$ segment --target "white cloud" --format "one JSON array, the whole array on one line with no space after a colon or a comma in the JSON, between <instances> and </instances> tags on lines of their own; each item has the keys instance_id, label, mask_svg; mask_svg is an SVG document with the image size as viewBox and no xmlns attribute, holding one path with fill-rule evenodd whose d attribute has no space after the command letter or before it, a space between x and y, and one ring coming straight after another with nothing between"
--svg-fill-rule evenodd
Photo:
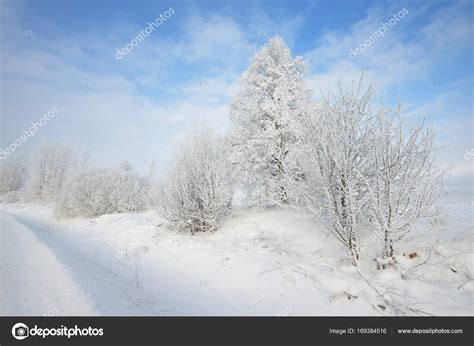
<instances>
[{"instance_id":1,"label":"white cloud","mask_svg":"<svg viewBox=\"0 0 474 346\"><path fill-rule=\"evenodd\" d=\"M402 34L404 25L409 21L410 12L386 32L384 37L379 38L367 48L363 54L357 56L352 61L349 57L350 50L356 48L369 38L372 33L380 27L381 22L385 22L392 17L393 12L383 11L379 9L372 9L368 14L366 18L352 26L347 33L328 32L321 39L318 46L305 56L312 62L314 72L311 78L314 85L323 82L325 87L328 83L332 86L340 80L345 84L349 83L364 71L366 76L376 81L381 88L387 88L395 83L423 78L430 60L422 47L415 43L407 42Z\"/></svg>"},{"instance_id":2,"label":"white cloud","mask_svg":"<svg viewBox=\"0 0 474 346\"><path fill-rule=\"evenodd\" d=\"M237 24L232 18L217 16L213 16L206 18L195 16L186 21L183 28L186 38L182 44L186 46L183 56L183 59L188 62L194 62L205 59L206 61L224 57L224 61L232 61L236 58L241 58L242 54L249 53L255 48L246 38L244 34L239 28Z\"/></svg>"},{"instance_id":3,"label":"white cloud","mask_svg":"<svg viewBox=\"0 0 474 346\"><path fill-rule=\"evenodd\" d=\"M472 19L466 2L458 2L446 6L433 14L428 24L418 29L417 22L422 14L426 14L428 10L427 6L417 7L407 7L408 13L387 31L384 36L379 38L366 49L364 54L358 55L352 61L349 57L350 49L354 49L368 39L372 32L380 27L382 22L386 22L401 9L393 6L387 9L377 8L370 9L365 19L352 25L348 32L328 32L319 40L316 48L306 54L306 58L312 61L313 74L310 78L314 85L332 83L340 79L345 83L358 77L363 70L367 76L377 80L379 87L388 88L395 83L418 81L428 78L433 72L437 63L445 59L447 55L453 55L456 50L469 48L473 34Z\"/></svg>"}]
</instances>

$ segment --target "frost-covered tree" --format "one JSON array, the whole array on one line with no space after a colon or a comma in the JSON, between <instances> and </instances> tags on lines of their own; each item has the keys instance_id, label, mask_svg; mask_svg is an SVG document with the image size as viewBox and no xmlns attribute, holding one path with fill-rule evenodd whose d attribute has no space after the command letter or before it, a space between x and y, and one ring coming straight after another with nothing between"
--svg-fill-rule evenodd
<instances>
[{"instance_id":1,"label":"frost-covered tree","mask_svg":"<svg viewBox=\"0 0 474 346\"><path fill-rule=\"evenodd\" d=\"M285 204L289 202L288 193L285 184L285 176L292 144L296 141L294 128L305 116L307 107L310 102L310 90L305 86L304 77L307 72L306 66L300 57L293 58L289 49L280 37L275 37L270 39L258 53L253 57L250 67L242 75L239 93L231 105L230 116L233 126L231 137L232 160L239 172L240 181L256 204Z\"/></svg>"},{"instance_id":2,"label":"frost-covered tree","mask_svg":"<svg viewBox=\"0 0 474 346\"><path fill-rule=\"evenodd\" d=\"M300 136L301 140L298 149L298 160L301 165L304 178L300 182L299 190L301 203L306 209L323 217L328 223L330 230L334 235L347 249L350 262L356 266L359 260L359 237L361 224L364 220L365 215L363 211L367 204L367 188L363 177L369 174L368 154L371 143L374 118L370 106L370 99L374 89L370 86L365 92L361 91L361 82L348 91L339 86L338 92L326 94L320 102L316 113L306 121Z\"/></svg>"},{"instance_id":3,"label":"frost-covered tree","mask_svg":"<svg viewBox=\"0 0 474 346\"><path fill-rule=\"evenodd\" d=\"M59 194L69 175L74 174L86 167L89 155L85 152L75 152L68 144L60 142L44 142L35 148L31 154L28 169L28 177L25 186L25 195L28 199L37 200L46 200L53 201Z\"/></svg>"},{"instance_id":4,"label":"frost-covered tree","mask_svg":"<svg viewBox=\"0 0 474 346\"><path fill-rule=\"evenodd\" d=\"M210 129L194 129L176 149L172 160L165 169L157 187L153 194L154 207L163 218L174 224L180 229L189 231L193 233L201 231L212 231L217 229L219 218L229 208L232 198L232 183L230 166L227 159L226 147L223 139Z\"/></svg>"},{"instance_id":5,"label":"frost-covered tree","mask_svg":"<svg viewBox=\"0 0 474 346\"><path fill-rule=\"evenodd\" d=\"M115 169L93 169L76 175L70 178L64 187L61 194L56 203L56 210L59 215L63 217L74 217L78 216L93 217L106 214L134 212L142 211L145 207L145 198L146 194L144 181L138 174L134 172L130 164L125 165L121 164L119 168Z\"/></svg>"},{"instance_id":6,"label":"frost-covered tree","mask_svg":"<svg viewBox=\"0 0 474 346\"><path fill-rule=\"evenodd\" d=\"M412 227L414 222L421 217L433 215L436 209L438 198L442 190L445 171L435 166L434 153L436 149L435 140L436 133L432 127L423 122L406 125L401 113L401 105L394 109L385 108L382 104L378 109L373 131L373 144L367 154L371 161L370 174L366 179L370 200L370 206L373 217L378 227L377 231L383 235L383 245L382 258L386 260L392 258L394 254L394 245L405 237Z\"/></svg>"},{"instance_id":7,"label":"frost-covered tree","mask_svg":"<svg viewBox=\"0 0 474 346\"><path fill-rule=\"evenodd\" d=\"M394 245L405 236L420 217L432 215L443 186L444 171L437 168L434 161L435 143L435 130L424 122L407 125L400 113L401 108L391 109L375 103L373 84L363 91L362 78L349 90L340 89L335 93L331 93L319 102L317 110L301 129L296 158L302 171L297 171L303 178L291 187L290 191L296 194L300 205L327 220L333 234L347 249L352 264L356 265L359 260L359 236L361 229L383 235L383 245L382 256L384 263L394 255Z\"/></svg>"},{"instance_id":8,"label":"frost-covered tree","mask_svg":"<svg viewBox=\"0 0 474 346\"><path fill-rule=\"evenodd\" d=\"M23 186L25 181L26 175L26 161L24 157L18 154L15 154L0 160L0 195L3 195L1 200L8 202L12 202L17 200L18 193Z\"/></svg>"}]
</instances>

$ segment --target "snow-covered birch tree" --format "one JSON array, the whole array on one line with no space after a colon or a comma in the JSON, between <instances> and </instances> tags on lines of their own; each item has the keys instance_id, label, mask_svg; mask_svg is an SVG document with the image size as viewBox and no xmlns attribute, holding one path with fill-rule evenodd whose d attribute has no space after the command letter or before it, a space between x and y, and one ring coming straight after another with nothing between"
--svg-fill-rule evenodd
<instances>
[{"instance_id":1,"label":"snow-covered birch tree","mask_svg":"<svg viewBox=\"0 0 474 346\"><path fill-rule=\"evenodd\" d=\"M362 210L366 207L366 195L367 189L362 176L368 173L368 149L371 144L373 124L373 119L370 107L370 100L373 90L372 85L365 91L361 91L361 81L348 92L339 86L338 91L324 96L318 105L317 110L302 128L298 159L301 164L303 177L300 183L301 204L309 211L325 219L331 232L347 249L349 261L356 266L359 260L359 236L360 226L364 217Z\"/></svg>"},{"instance_id":2,"label":"snow-covered birch tree","mask_svg":"<svg viewBox=\"0 0 474 346\"><path fill-rule=\"evenodd\" d=\"M390 109L374 102L374 85L362 89L362 78L348 91L340 87L337 93L331 93L320 101L315 112L300 129L300 140L296 151L302 178L289 189L298 193L301 206L327 220L333 234L347 249L352 264L356 265L360 257L359 240L361 225L368 232L375 232L382 235L382 257L385 262L394 256L394 244L403 239L420 217L432 215L436 210L436 202L442 190L445 171L436 167L434 159L436 131L424 122L407 124L401 115L401 108Z\"/></svg>"},{"instance_id":3,"label":"snow-covered birch tree","mask_svg":"<svg viewBox=\"0 0 474 346\"><path fill-rule=\"evenodd\" d=\"M373 139L368 155L371 160L370 174L367 178L366 182L370 199L369 205L378 228L379 234L383 234L383 244L382 259L387 260L394 256L394 245L405 237L412 227L414 222L421 217L433 215L436 211L437 201L442 190L444 178L446 171L436 167L434 157L436 149L435 142L436 133L433 127L427 125L425 121L407 125L401 114L401 105L394 109L388 109L382 105L378 107Z\"/></svg>"},{"instance_id":4,"label":"snow-covered birch tree","mask_svg":"<svg viewBox=\"0 0 474 346\"><path fill-rule=\"evenodd\" d=\"M239 172L240 182L256 205L275 204L288 204L289 198L285 184L286 166L289 159L292 144L296 141L294 128L306 114L306 106L310 103L311 93L304 83L304 78L308 69L300 57L293 58L289 49L280 37L275 37L270 39L258 53L253 57L250 67L243 73L240 84L240 91L231 105L230 116L233 126L231 137L232 160Z\"/></svg>"}]
</instances>

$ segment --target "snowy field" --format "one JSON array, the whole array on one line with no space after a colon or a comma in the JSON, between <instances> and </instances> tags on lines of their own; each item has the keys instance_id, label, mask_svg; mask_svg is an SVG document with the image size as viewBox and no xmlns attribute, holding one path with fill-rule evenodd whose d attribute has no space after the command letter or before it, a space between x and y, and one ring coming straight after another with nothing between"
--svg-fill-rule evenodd
<instances>
[{"instance_id":1,"label":"snowy field","mask_svg":"<svg viewBox=\"0 0 474 346\"><path fill-rule=\"evenodd\" d=\"M208 232L192 235L171 230L152 212L106 215L92 219L56 220L51 206L30 204L1 204L0 283L0 315L136 315L145 316L168 315L268 315L273 316L314 315L473 315L473 202L444 204L444 215L429 224L420 224L399 250L396 265L384 270L376 270L375 262L363 262L356 268L344 261L345 251L320 223L299 212L281 210L255 211L234 211L217 232ZM366 241L365 251L371 251L370 241Z\"/></svg>"}]
</instances>

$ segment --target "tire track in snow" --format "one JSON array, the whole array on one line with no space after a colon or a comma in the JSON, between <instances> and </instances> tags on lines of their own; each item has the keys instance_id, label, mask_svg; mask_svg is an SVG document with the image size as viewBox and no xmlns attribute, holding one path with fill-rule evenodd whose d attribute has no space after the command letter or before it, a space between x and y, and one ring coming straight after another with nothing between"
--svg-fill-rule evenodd
<instances>
[{"instance_id":1,"label":"tire track in snow","mask_svg":"<svg viewBox=\"0 0 474 346\"><path fill-rule=\"evenodd\" d=\"M39 241L29 229L20 223L11 215L0 212L0 251L1 255L0 266L0 280L1 284L0 297L0 315L7 315L95 315L96 311L89 303L81 290L65 267L58 262L56 257L50 249Z\"/></svg>"}]
</instances>

